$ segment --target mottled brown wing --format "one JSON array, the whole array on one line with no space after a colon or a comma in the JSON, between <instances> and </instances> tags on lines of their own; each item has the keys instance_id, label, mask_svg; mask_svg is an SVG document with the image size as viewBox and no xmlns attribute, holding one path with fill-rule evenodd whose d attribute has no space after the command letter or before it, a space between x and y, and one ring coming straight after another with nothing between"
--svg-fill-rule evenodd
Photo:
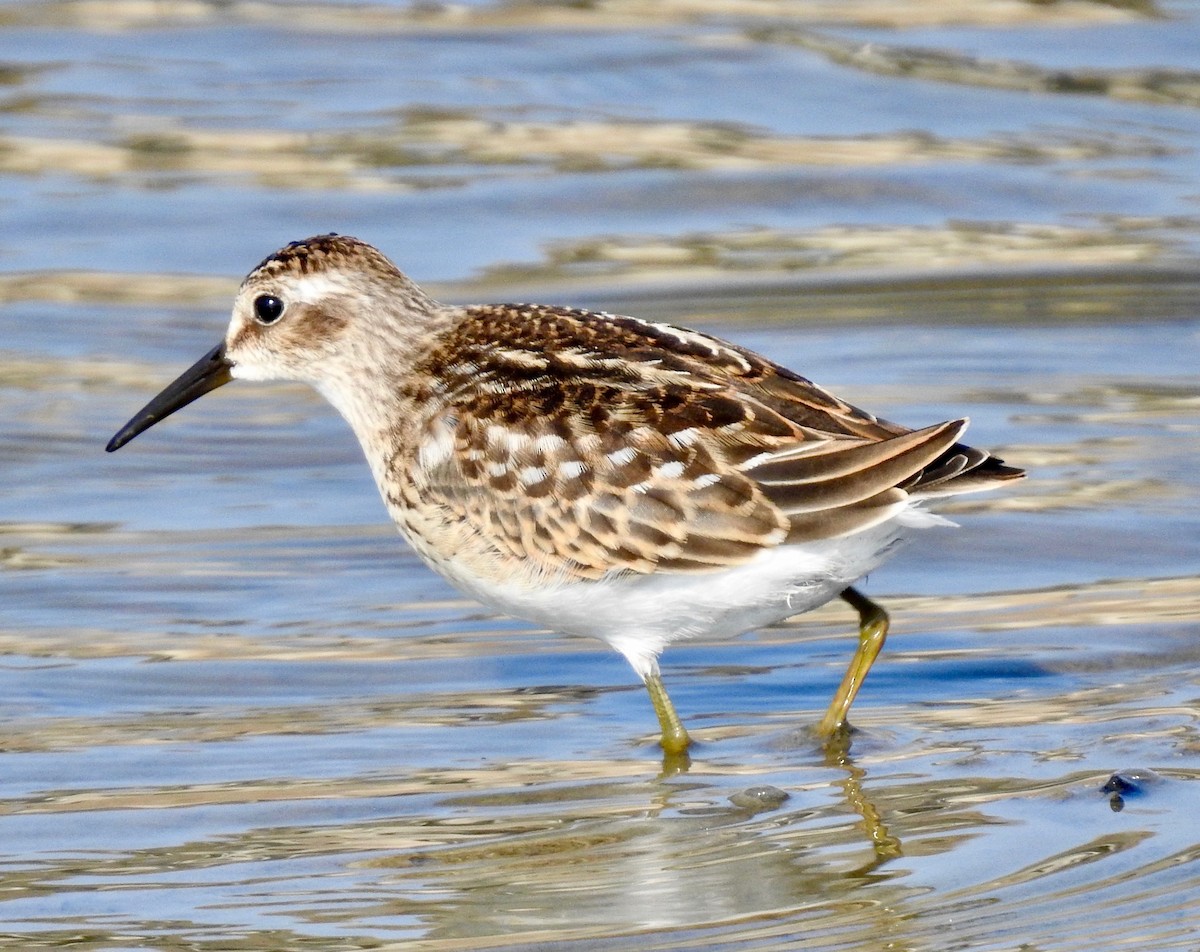
<instances>
[{"instance_id":1,"label":"mottled brown wing","mask_svg":"<svg viewBox=\"0 0 1200 952\"><path fill-rule=\"evenodd\" d=\"M832 538L864 529L895 514L923 480L951 482L989 457L956 444L966 421L952 421L916 431L878 420L762 357L697 332L620 317L529 305L498 305L468 309L468 316L429 358L442 384L422 400L429 413L408 475L422 500L438 512L438 519L506 559L535 563L546 572L593 579L615 571L696 571L737 564L778 543Z\"/></svg>"},{"instance_id":2,"label":"mottled brown wing","mask_svg":"<svg viewBox=\"0 0 1200 952\"><path fill-rule=\"evenodd\" d=\"M453 453L424 452L427 464L414 476L423 502L438 506L445 518L470 524L475 538L494 546L502 559L532 560L548 573L594 579L614 571L696 570L740 563L787 537L788 521L754 481L727 464L712 431L675 441L647 422L656 403L654 395L613 388L595 393L559 383L553 399L561 410L553 416L508 413L514 400L538 399L536 393L461 401L432 421L426 445L450 445L435 432L453 433Z\"/></svg>"}]
</instances>

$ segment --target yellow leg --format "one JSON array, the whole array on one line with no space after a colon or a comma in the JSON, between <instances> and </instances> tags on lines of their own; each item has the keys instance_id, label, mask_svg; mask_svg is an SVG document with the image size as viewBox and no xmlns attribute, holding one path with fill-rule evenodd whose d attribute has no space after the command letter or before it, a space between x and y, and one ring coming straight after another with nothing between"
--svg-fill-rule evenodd
<instances>
[{"instance_id":1,"label":"yellow leg","mask_svg":"<svg viewBox=\"0 0 1200 952\"><path fill-rule=\"evenodd\" d=\"M818 726L817 731L825 737L832 737L846 725L848 712L867 674L882 648L887 635L889 623L888 616L882 608L852 587L840 593L842 598L858 611L860 620L859 643L851 662L830 706Z\"/></svg>"},{"instance_id":2,"label":"yellow leg","mask_svg":"<svg viewBox=\"0 0 1200 952\"><path fill-rule=\"evenodd\" d=\"M660 676L657 671L646 677L645 683L662 729L661 745L666 755L678 755L684 753L690 744L690 738L679 717L667 693Z\"/></svg>"}]
</instances>

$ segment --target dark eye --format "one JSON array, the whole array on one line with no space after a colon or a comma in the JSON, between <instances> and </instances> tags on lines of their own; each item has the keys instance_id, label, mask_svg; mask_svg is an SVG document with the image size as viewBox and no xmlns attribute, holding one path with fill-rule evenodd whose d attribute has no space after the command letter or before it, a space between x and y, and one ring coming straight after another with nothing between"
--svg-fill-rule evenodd
<instances>
[{"instance_id":1,"label":"dark eye","mask_svg":"<svg viewBox=\"0 0 1200 952\"><path fill-rule=\"evenodd\" d=\"M263 324L271 324L275 322L282 316L285 306L282 300L272 295L260 295L254 301L254 313L257 320Z\"/></svg>"}]
</instances>

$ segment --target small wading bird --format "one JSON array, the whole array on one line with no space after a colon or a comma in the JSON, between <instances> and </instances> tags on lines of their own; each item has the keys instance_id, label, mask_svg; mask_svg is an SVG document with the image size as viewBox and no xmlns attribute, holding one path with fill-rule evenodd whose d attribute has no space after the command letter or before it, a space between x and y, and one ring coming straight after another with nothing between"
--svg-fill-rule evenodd
<instances>
[{"instance_id":1,"label":"small wading bird","mask_svg":"<svg viewBox=\"0 0 1200 952\"><path fill-rule=\"evenodd\" d=\"M682 755L690 741L661 681L657 658L668 644L691 636L732 636L842 597L861 617L858 649L817 731L828 739L845 731L847 713L887 634L887 615L852 584L884 561L916 529L944 521L921 508L930 499L996 487L1024 473L958 441L968 423L961 419L914 430L878 419L751 351L702 333L622 316L528 303L451 307L432 300L372 245L332 233L292 243L263 260L241 284L225 339L134 416L106 447L111 453L157 422L231 379L304 381L315 387L346 419L358 438L393 521L422 559L460 589L490 606L559 631L601 638L623 654L646 685L659 720L664 752Z\"/></svg>"}]
</instances>

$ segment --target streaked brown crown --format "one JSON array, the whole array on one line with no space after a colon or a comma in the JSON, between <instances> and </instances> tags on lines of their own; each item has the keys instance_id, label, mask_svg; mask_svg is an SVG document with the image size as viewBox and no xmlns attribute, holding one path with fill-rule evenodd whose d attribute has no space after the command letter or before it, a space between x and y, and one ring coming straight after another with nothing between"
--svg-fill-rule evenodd
<instances>
[{"instance_id":1,"label":"streaked brown crown","mask_svg":"<svg viewBox=\"0 0 1200 952\"><path fill-rule=\"evenodd\" d=\"M336 269L345 270L373 270L389 274L401 274L395 265L375 247L358 239L333 233L328 233L292 242L267 257L251 272L251 276L271 276L289 273L305 275L325 272Z\"/></svg>"}]
</instances>

